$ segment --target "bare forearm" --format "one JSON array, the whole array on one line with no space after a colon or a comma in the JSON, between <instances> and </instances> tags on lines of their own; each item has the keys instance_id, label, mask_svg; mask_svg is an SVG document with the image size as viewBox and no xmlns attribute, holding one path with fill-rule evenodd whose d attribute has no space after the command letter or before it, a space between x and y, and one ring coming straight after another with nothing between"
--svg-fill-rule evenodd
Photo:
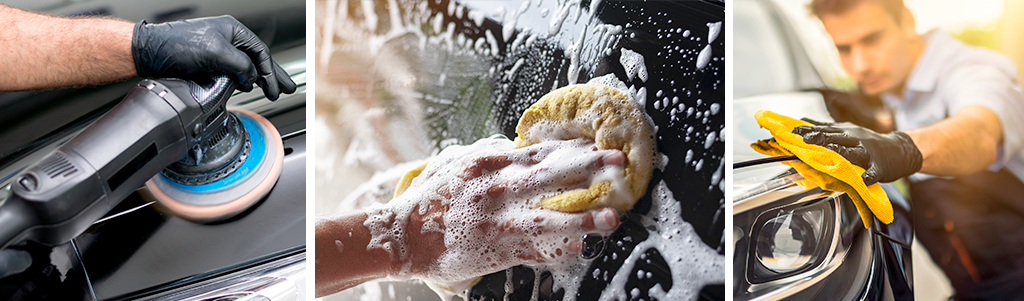
<instances>
[{"instance_id":1,"label":"bare forearm","mask_svg":"<svg viewBox=\"0 0 1024 301\"><path fill-rule=\"evenodd\" d=\"M983 171L997 159L997 149L1002 137L1001 126L998 116L989 109L979 106L969 106L959 111L956 115L926 127L914 130L906 131L920 150L924 159L921 172L934 175L945 176L961 176Z\"/></svg>"},{"instance_id":2,"label":"bare forearm","mask_svg":"<svg viewBox=\"0 0 1024 301\"><path fill-rule=\"evenodd\" d=\"M363 224L367 217L361 210L333 216L322 216L316 218L315 232L315 258L316 297L332 294L370 280L386 277L394 270L390 254L380 249L367 250L366 246L371 238L370 232Z\"/></svg>"},{"instance_id":3,"label":"bare forearm","mask_svg":"<svg viewBox=\"0 0 1024 301\"><path fill-rule=\"evenodd\" d=\"M134 24L128 21L110 18L69 18L44 15L0 5L0 46L0 75L0 91L30 90L94 84L129 78L136 74L131 48Z\"/></svg>"}]
</instances>

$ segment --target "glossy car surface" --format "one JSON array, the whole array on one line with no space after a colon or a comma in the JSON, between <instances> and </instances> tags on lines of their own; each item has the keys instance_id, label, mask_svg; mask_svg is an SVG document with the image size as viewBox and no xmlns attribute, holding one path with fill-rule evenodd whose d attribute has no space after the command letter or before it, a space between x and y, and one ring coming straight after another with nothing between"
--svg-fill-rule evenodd
<instances>
[{"instance_id":1,"label":"glossy car surface","mask_svg":"<svg viewBox=\"0 0 1024 301\"><path fill-rule=\"evenodd\" d=\"M34 264L24 273L0 279L0 293L14 292L0 297L51 300L106 300L137 299L178 300L201 296L207 298L230 296L284 296L286 300L302 300L305 290L305 209L306 111L305 1L278 2L271 4L241 1L212 4L192 3L162 3L145 10L136 7L118 15L121 5L145 5L112 1L86 1L52 8L51 12L64 13L77 10L110 13L127 18L166 19L169 12L178 12L174 19L232 12L232 6L241 7L235 17L252 29L270 46L272 56L291 76L298 85L297 92L269 102L258 88L248 93L236 92L228 102L228 107L252 111L268 119L282 135L285 153L282 175L270 193L247 211L228 220L207 224L198 224L181 219L158 208L143 189L131 195L85 232L69 243L53 247L30 244ZM0 137L0 184L5 186L18 172L75 135L119 101L139 78L101 86L36 92L0 93L0 120L4 120ZM257 292L239 295L241 291Z\"/></svg>"},{"instance_id":2,"label":"glossy car surface","mask_svg":"<svg viewBox=\"0 0 1024 301\"><path fill-rule=\"evenodd\" d=\"M913 237L909 203L893 184L883 184L895 210L895 221L887 225L875 220L869 229L865 229L851 200L844 193L824 191L819 188L805 189L794 183L802 178L790 168L778 162L734 169L733 230L734 258L733 283L735 300L893 300L913 300L910 250ZM742 0L736 2L734 13L736 40L736 99L733 106L733 163L766 157L753 151L748 145L758 139L770 138L770 134L759 127L753 117L756 111L769 110L788 116L827 120L831 119L820 94L809 89L826 88L827 79L809 56L797 32L773 3L768 1Z\"/></svg>"}]
</instances>

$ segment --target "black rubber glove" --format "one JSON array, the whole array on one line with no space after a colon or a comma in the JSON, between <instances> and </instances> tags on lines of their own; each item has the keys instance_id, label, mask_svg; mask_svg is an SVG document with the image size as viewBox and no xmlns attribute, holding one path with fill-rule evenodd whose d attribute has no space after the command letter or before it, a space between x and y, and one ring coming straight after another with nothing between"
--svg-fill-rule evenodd
<instances>
[{"instance_id":1,"label":"black rubber glove","mask_svg":"<svg viewBox=\"0 0 1024 301\"><path fill-rule=\"evenodd\" d=\"M137 23L133 32L132 51L138 75L142 77L184 77L201 74L227 74L236 78L240 84L238 89L246 92L251 91L254 83L259 85L268 99L276 100L282 92L288 94L295 92L296 85L289 76L270 56L268 47L250 30L232 17L224 16L184 20L155 24L149 24L144 21Z\"/></svg>"},{"instance_id":2,"label":"black rubber glove","mask_svg":"<svg viewBox=\"0 0 1024 301\"><path fill-rule=\"evenodd\" d=\"M880 134L869 129L848 122L836 123L824 123L804 118L804 120L816 126L797 126L792 132L803 137L804 142L823 146L838 153L852 163L866 169L862 177L866 184L870 185L879 182L891 182L918 172L922 168L923 156L910 137L905 133L898 131L885 134Z\"/></svg>"},{"instance_id":3,"label":"black rubber glove","mask_svg":"<svg viewBox=\"0 0 1024 301\"><path fill-rule=\"evenodd\" d=\"M871 112L877 110L884 105L878 97L871 97L857 91L851 92L839 91L828 89L814 89L812 90L821 94L828 110L833 119L838 122L851 122L858 125L866 127L877 132L888 132L892 130L882 125L876 117Z\"/></svg>"}]
</instances>

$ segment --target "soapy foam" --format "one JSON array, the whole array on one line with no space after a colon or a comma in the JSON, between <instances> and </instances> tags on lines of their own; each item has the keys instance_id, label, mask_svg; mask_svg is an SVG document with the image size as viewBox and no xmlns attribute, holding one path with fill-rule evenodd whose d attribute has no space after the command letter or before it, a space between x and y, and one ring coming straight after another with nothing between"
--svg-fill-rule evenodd
<instances>
[{"instance_id":1,"label":"soapy foam","mask_svg":"<svg viewBox=\"0 0 1024 301\"><path fill-rule=\"evenodd\" d=\"M552 19L549 25L549 36L553 36L559 33L564 22L572 10L578 10L579 0L571 0L562 4L557 13Z\"/></svg>"},{"instance_id":2,"label":"soapy foam","mask_svg":"<svg viewBox=\"0 0 1024 301\"><path fill-rule=\"evenodd\" d=\"M703 112L698 112L691 108L686 107L681 101L678 105L674 103L670 106L659 103L658 99L654 100L656 110L657 109L662 108L666 110L676 110L680 115L676 117L674 112L672 116L670 116L673 121L683 121L684 117L682 114L686 114L685 118L689 118L689 116L694 116L702 114L704 115L704 124L707 124L707 114L708 116L707 106L695 109ZM467 40L460 42L454 42L450 40L458 41L463 39L453 39L454 27L454 23L447 23L447 32L442 34L440 38L436 37L430 37L431 41L438 41L448 43L448 50L453 51L458 51L456 48L457 44L473 44L475 40ZM611 30L603 29L599 34L596 29L592 36L592 40L588 42L587 46L582 49L581 53L585 52L589 54L591 53L601 53L602 50L607 51L607 49L595 49L592 44L594 39L600 37L599 42L596 44L609 48L613 47L606 43L602 37L609 36L615 36L617 39L618 33L610 34ZM559 1L558 8L554 9L555 12L565 12L565 16L562 17L562 21L558 25L560 29L565 18L569 18L568 13L570 12L574 13L574 17L579 18L584 14L578 11L570 11L580 6L578 1ZM707 136L703 135L710 133L711 128L709 127L705 130L703 126L695 132L693 126L688 126L684 125L685 131L687 135L686 141L690 141L691 137L690 134L693 134L692 138L705 143L698 143L698 145L705 144L707 143ZM500 55L500 51L495 51L496 43L491 43L486 46L482 44L487 43L486 39L482 38L475 43L481 51L476 52L485 55ZM546 39L544 37L540 37L536 34L525 34L522 32L518 33L523 36L528 36L522 45L516 45L513 41L513 46L505 50L510 52L524 46L528 48L539 39L544 40ZM624 91L629 91L631 87L637 92L633 93L629 93L638 101L647 98L645 97L640 97L643 91L641 86L626 86L621 83L617 85L610 84ZM708 154L703 151L695 155L690 151L688 151L686 160L690 167L694 167L699 163L703 164L701 156L705 156ZM429 16L419 21L414 17L406 19L409 23L404 29L413 31L414 35L420 26L415 22L427 22L432 21ZM681 50L679 45L675 46L675 51L687 53L691 59L689 60L694 60L701 61L696 59L698 55L698 50L696 49L689 50L684 48ZM466 10L470 19L481 26L484 14L480 13L474 14L473 10ZM506 66L496 69L501 70L504 74L491 72L496 77L505 77L501 75L514 75L518 72L509 72L510 70L509 65L504 65ZM674 32L673 39L678 35L682 35L684 37L690 37L690 30L684 30L681 28L668 29ZM595 57L581 57L577 69L582 69L587 68L581 66L588 66ZM712 115L716 115L720 108L715 108L719 103L711 103L710 112ZM713 34L710 31L707 38L708 44L711 44L716 38L717 33ZM598 6L598 1L591 1L590 15L592 16L596 7ZM462 7L453 5L449 8L454 12L459 13L466 7ZM451 138L453 139L447 139L448 143L442 143L438 145L448 145L457 143L461 140ZM367 28L371 26L375 28L377 27L377 20L376 15L373 15L373 22L367 22L372 24L367 24ZM684 75L694 74L692 67L690 67L683 70ZM720 32L720 21L719 23L719 28L712 28L713 23L709 23L709 31L717 30ZM655 164L663 169L668 160L661 160L661 164ZM501 22L505 22L507 17L503 14L497 18ZM368 7L372 8L373 3L366 3L362 7L365 11ZM715 176L719 174L718 170L722 169L721 161L719 161L718 167L715 172ZM716 141L720 141L724 139L721 134L718 134L719 139L711 139ZM393 25L392 23L391 31L396 31L399 27ZM681 88L685 91L687 96L689 96L691 91L687 91L686 87ZM656 93L660 94L657 97L661 98L664 93L660 90ZM385 40L387 39L374 39L375 44L381 44L377 41ZM525 69L514 68L519 72L524 72ZM388 34L387 38L395 37L397 35ZM541 3L540 1L535 1L539 9ZM558 87L560 84L556 82L552 88ZM495 33L502 34L501 38L505 38L504 32L500 33L494 32ZM663 51L667 50L671 53L671 49L666 48L661 50ZM663 100L666 104L670 100L666 98ZM436 231L436 229L432 230L424 229L421 231ZM430 24L426 27L421 28L431 28L433 24ZM712 61L718 61L718 58L711 58ZM626 28L629 28L631 24L626 23ZM510 60L509 63L516 62L518 60ZM472 18L479 16L479 21ZM678 92L673 89L670 91L665 92ZM700 93L701 89L693 89ZM709 158L710 162L714 162L713 158ZM725 181L717 181L720 185ZM608 272L604 271L605 276L607 277ZM396 8L389 11L398 11ZM609 74L608 76L612 77L614 80L614 76ZM495 34L489 33L493 36L497 36ZM509 13L514 13L511 9ZM561 84L565 84L564 79ZM675 86L674 82L670 85ZM570 37L567 34L565 38ZM578 39L576 43L581 42ZM700 122L699 116L697 122ZM423 226L427 227L428 223ZM390 21L394 23L394 19ZM662 55L662 52L657 55ZM687 58L687 55L682 56ZM609 41L615 39L608 39ZM428 29L424 31L430 31ZM559 30L555 30L557 33ZM710 70L716 70L715 68ZM529 74L528 72L523 74ZM616 78L615 81L619 81ZM600 24L596 26L601 26ZM554 22L553 18L552 22ZM618 86L622 85L622 87ZM610 46L603 46L608 45Z\"/></svg>"},{"instance_id":3,"label":"soapy foam","mask_svg":"<svg viewBox=\"0 0 1024 301\"><path fill-rule=\"evenodd\" d=\"M649 296L662 300L694 300L704 285L724 283L724 255L719 254L713 249L704 244L691 225L681 218L681 203L676 200L664 181L660 181L652 193L652 208L641 220L643 225L650 233L647 239L637 244L604 289L599 300L630 300L630 295L626 294L625 288L630 276L638 276L631 273L638 261L647 260L646 254L649 249L656 249L665 260L672 272L672 287L666 290L659 284L648 291ZM633 296L639 296L639 291L634 287L629 293Z\"/></svg>"},{"instance_id":4,"label":"soapy foam","mask_svg":"<svg viewBox=\"0 0 1024 301\"><path fill-rule=\"evenodd\" d=\"M527 27L521 31L511 45L508 50L510 52L514 52L519 49L523 42L527 40L528 37L531 37L532 28Z\"/></svg>"},{"instance_id":5,"label":"soapy foam","mask_svg":"<svg viewBox=\"0 0 1024 301\"><path fill-rule=\"evenodd\" d=\"M547 265L573 265L576 256L569 256L568 243L578 242L583 233L561 213L533 208L541 199L573 189L585 189L592 181L610 181L626 192L622 165L605 165L592 172L594 162L599 162L608 151L597 151L592 140L582 139L568 141L548 140L526 148L514 149L511 141L504 137L497 136L480 140L471 145L448 147L430 161L419 177L415 178L408 190L386 205L376 204L366 210L368 217L364 225L369 229L372 236L368 249L382 249L401 261L408 259L405 227L412 212L426 212L425 206L445 206L449 209L441 216L428 220L440 220L439 224L424 223L424 231L443 231L446 250L427 273L416 275L400 275L392 278L412 277L427 280L461 292L476 277L528 262L535 252ZM483 157L498 154L507 156L512 162L538 162L533 166L513 164L497 170L482 170L478 177L466 177L466 166L471 166ZM510 231L521 231L526 235L516 235L494 230L502 225L489 225L489 221L509 221ZM490 199L473 199L490 194L489 189L503 184L506 190ZM582 178L587 180L577 183L564 181ZM407 263L402 271L407 274L411 268ZM528 199L520 199L520 195L533 195ZM567 274L558 274L561 279L571 276ZM576 262L575 267L580 268L584 262ZM629 198L628 193L617 196ZM473 203L485 200L485 204Z\"/></svg>"},{"instance_id":6,"label":"soapy foam","mask_svg":"<svg viewBox=\"0 0 1024 301\"><path fill-rule=\"evenodd\" d=\"M586 27L581 32L577 42L570 46L568 53L570 57L570 64L567 73L569 85L576 84L578 79L579 74L580 60L580 55L582 51L583 43L586 37Z\"/></svg>"},{"instance_id":7,"label":"soapy foam","mask_svg":"<svg viewBox=\"0 0 1024 301\"><path fill-rule=\"evenodd\" d=\"M708 43L701 51L698 56L696 66L698 70L703 69L711 60L712 51L711 46L720 33L722 25L722 21L711 23L707 23L709 30L707 42ZM700 41L699 37L695 40Z\"/></svg>"},{"instance_id":8,"label":"soapy foam","mask_svg":"<svg viewBox=\"0 0 1024 301\"><path fill-rule=\"evenodd\" d=\"M638 77L642 82L646 82L648 79L648 75L643 56L638 53L628 49L622 49L621 51L620 62L625 70L629 81L633 81L634 77Z\"/></svg>"},{"instance_id":9,"label":"soapy foam","mask_svg":"<svg viewBox=\"0 0 1024 301\"><path fill-rule=\"evenodd\" d=\"M704 47L699 54L697 59L696 66L697 69L700 70L707 66L711 59L712 50L711 45L710 43Z\"/></svg>"}]
</instances>

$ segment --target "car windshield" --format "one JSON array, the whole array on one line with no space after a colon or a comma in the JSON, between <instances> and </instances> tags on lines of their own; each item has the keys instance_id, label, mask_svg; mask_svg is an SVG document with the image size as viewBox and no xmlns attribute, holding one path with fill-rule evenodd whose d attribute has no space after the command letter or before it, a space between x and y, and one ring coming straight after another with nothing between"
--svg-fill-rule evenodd
<instances>
[{"instance_id":1,"label":"car windshield","mask_svg":"<svg viewBox=\"0 0 1024 301\"><path fill-rule=\"evenodd\" d=\"M745 66L741 68L734 68L734 98L740 98L762 94L795 91L797 87L795 64L790 50L785 43L787 41L781 30L780 20L772 14L771 8L761 1L743 0L734 6L733 29L736 43L733 49L733 66Z\"/></svg>"}]
</instances>

